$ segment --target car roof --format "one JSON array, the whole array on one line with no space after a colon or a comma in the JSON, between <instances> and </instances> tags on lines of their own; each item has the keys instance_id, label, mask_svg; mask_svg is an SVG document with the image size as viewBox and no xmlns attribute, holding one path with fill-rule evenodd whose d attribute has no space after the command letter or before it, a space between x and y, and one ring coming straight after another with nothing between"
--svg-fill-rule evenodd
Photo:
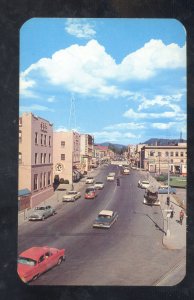
<instances>
[{"instance_id":1,"label":"car roof","mask_svg":"<svg viewBox=\"0 0 194 300\"><path fill-rule=\"evenodd\" d=\"M145 180L143 180L142 183L148 183L149 185L149 181Z\"/></svg>"},{"instance_id":2,"label":"car roof","mask_svg":"<svg viewBox=\"0 0 194 300\"><path fill-rule=\"evenodd\" d=\"M99 215L107 215L112 216L113 215L113 211L109 210L104 210L100 211Z\"/></svg>"},{"instance_id":3,"label":"car roof","mask_svg":"<svg viewBox=\"0 0 194 300\"><path fill-rule=\"evenodd\" d=\"M50 249L46 246L42 247L33 247L26 250L19 254L21 255L18 256L30 258L36 260L38 260L40 256L44 254L46 250L47 251Z\"/></svg>"}]
</instances>

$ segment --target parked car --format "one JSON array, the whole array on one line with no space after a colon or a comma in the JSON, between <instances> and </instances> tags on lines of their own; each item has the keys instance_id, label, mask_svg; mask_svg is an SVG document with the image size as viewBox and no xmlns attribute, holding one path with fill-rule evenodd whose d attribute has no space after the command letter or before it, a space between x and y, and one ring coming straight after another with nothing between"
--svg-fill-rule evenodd
<instances>
[{"instance_id":1,"label":"parked car","mask_svg":"<svg viewBox=\"0 0 194 300\"><path fill-rule=\"evenodd\" d=\"M86 184L93 184L94 182L94 178L92 177L87 177L86 180Z\"/></svg>"},{"instance_id":2,"label":"parked car","mask_svg":"<svg viewBox=\"0 0 194 300\"><path fill-rule=\"evenodd\" d=\"M35 207L33 211L29 217L28 219L33 221L34 220L44 220L48 217L53 215L57 213L56 212L54 208L52 206L48 205L46 206L39 206Z\"/></svg>"},{"instance_id":3,"label":"parked car","mask_svg":"<svg viewBox=\"0 0 194 300\"><path fill-rule=\"evenodd\" d=\"M91 186L87 188L85 192L85 199L93 199L97 196L96 192L96 188L95 190L94 186Z\"/></svg>"},{"instance_id":4,"label":"parked car","mask_svg":"<svg viewBox=\"0 0 194 300\"><path fill-rule=\"evenodd\" d=\"M145 189L149 187L150 183L150 182L146 180L140 181L139 179L138 183L138 187L143 188L141 189Z\"/></svg>"},{"instance_id":5,"label":"parked car","mask_svg":"<svg viewBox=\"0 0 194 300\"><path fill-rule=\"evenodd\" d=\"M168 194L168 186L160 186L158 189L158 193L161 194ZM169 194L176 194L176 188L173 188L169 186Z\"/></svg>"},{"instance_id":6,"label":"parked car","mask_svg":"<svg viewBox=\"0 0 194 300\"><path fill-rule=\"evenodd\" d=\"M62 199L63 202L69 202L73 201L73 202L81 197L81 193L76 191L68 191L70 192L66 192L68 193L64 195Z\"/></svg>"},{"instance_id":7,"label":"parked car","mask_svg":"<svg viewBox=\"0 0 194 300\"><path fill-rule=\"evenodd\" d=\"M94 185L95 190L96 189L99 189L100 190L104 188L104 183L100 181L97 181Z\"/></svg>"},{"instance_id":8,"label":"parked car","mask_svg":"<svg viewBox=\"0 0 194 300\"><path fill-rule=\"evenodd\" d=\"M23 252L18 256L17 265L17 271L19 276L24 283L31 282L29 281L35 280L43 273L55 266L60 265L63 260L65 259L65 249L49 248L51 247L45 246L43 247L33 247L28 249Z\"/></svg>"},{"instance_id":9,"label":"parked car","mask_svg":"<svg viewBox=\"0 0 194 300\"><path fill-rule=\"evenodd\" d=\"M102 210L98 215L98 216L95 220L93 224L93 227L96 228L110 228L114 222L118 219L118 213L116 212L114 212L110 210Z\"/></svg>"}]
</instances>

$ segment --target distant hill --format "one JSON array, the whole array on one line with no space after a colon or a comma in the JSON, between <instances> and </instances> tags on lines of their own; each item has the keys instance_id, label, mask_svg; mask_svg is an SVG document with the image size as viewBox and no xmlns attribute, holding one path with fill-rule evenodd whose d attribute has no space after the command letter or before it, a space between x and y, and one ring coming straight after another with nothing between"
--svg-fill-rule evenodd
<instances>
[{"instance_id":1,"label":"distant hill","mask_svg":"<svg viewBox=\"0 0 194 300\"><path fill-rule=\"evenodd\" d=\"M118 149L122 149L124 147L128 147L125 145L119 144L115 144L108 142L103 142L105 143L100 143L97 145L112 147L110 146L117 148Z\"/></svg>"},{"instance_id":2,"label":"distant hill","mask_svg":"<svg viewBox=\"0 0 194 300\"><path fill-rule=\"evenodd\" d=\"M160 146L173 145L177 144L181 142L186 143L187 141L183 139L179 140L181 139L162 139L156 138L152 138L148 140L141 144L147 144L151 146L156 145Z\"/></svg>"}]
</instances>

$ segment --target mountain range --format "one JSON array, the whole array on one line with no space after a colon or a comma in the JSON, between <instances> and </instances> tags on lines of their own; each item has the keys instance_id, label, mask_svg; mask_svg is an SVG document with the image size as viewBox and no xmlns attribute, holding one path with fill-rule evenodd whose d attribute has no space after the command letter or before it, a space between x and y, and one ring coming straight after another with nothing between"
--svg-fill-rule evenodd
<instances>
[{"instance_id":1,"label":"mountain range","mask_svg":"<svg viewBox=\"0 0 194 300\"><path fill-rule=\"evenodd\" d=\"M139 144L146 144L151 146L156 145L160 145L165 146L170 145L174 145L181 142L186 143L187 141L183 139L162 139L156 138L152 138L142 143ZM108 142L103 142L105 143L100 143L99 145L111 147L114 147L120 150L121 149L124 147L127 147L127 145L117 144L112 143Z\"/></svg>"}]
</instances>

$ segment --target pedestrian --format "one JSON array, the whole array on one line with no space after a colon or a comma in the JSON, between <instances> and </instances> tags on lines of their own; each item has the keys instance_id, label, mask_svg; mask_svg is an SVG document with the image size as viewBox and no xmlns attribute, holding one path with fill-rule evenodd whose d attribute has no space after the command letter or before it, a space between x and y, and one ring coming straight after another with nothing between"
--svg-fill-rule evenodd
<instances>
[{"instance_id":1,"label":"pedestrian","mask_svg":"<svg viewBox=\"0 0 194 300\"><path fill-rule=\"evenodd\" d=\"M170 197L167 197L166 203L168 207L170 204Z\"/></svg>"},{"instance_id":2,"label":"pedestrian","mask_svg":"<svg viewBox=\"0 0 194 300\"><path fill-rule=\"evenodd\" d=\"M182 209L180 212L180 224L182 225L183 220L184 216L184 213Z\"/></svg>"},{"instance_id":3,"label":"pedestrian","mask_svg":"<svg viewBox=\"0 0 194 300\"><path fill-rule=\"evenodd\" d=\"M172 204L170 207L171 212L170 213L170 218L173 218L174 214L174 206Z\"/></svg>"}]
</instances>

